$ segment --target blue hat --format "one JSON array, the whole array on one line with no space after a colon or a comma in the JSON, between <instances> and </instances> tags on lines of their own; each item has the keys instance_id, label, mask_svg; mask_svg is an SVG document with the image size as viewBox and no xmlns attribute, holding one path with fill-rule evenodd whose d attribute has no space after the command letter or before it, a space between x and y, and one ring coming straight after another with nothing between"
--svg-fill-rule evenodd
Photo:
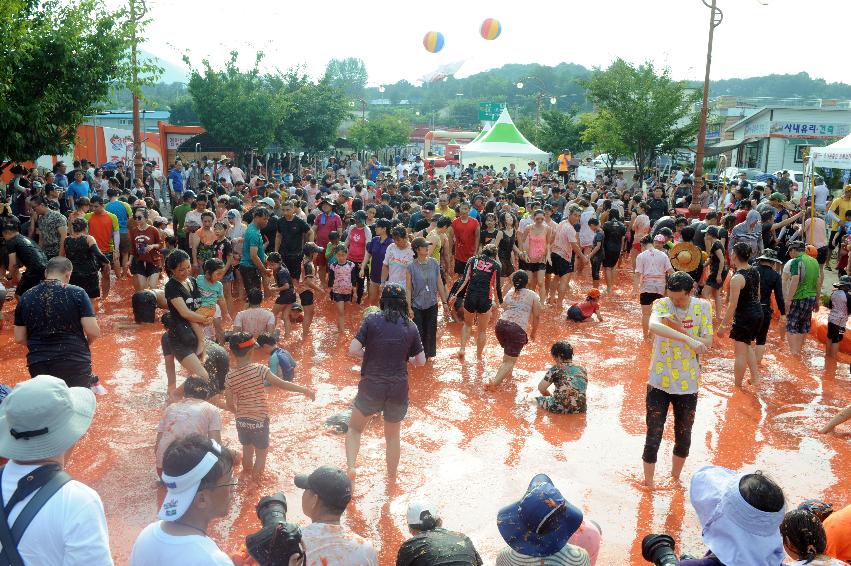
<instances>
[{"instance_id":1,"label":"blue hat","mask_svg":"<svg viewBox=\"0 0 851 566\"><path fill-rule=\"evenodd\" d=\"M543 557L555 554L567 544L569 539L581 526L583 518L583 512L568 502L553 484L551 479L546 474L539 474L532 479L526 492L520 500L501 509L498 514L498 528L505 542L515 551L526 556Z\"/></svg>"}]
</instances>

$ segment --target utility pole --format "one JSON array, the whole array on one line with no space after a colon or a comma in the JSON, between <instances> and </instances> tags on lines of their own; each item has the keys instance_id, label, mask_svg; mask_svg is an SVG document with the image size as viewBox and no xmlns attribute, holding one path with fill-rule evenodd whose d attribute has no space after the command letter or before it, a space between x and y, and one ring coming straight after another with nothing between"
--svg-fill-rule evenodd
<instances>
[{"instance_id":1,"label":"utility pole","mask_svg":"<svg viewBox=\"0 0 851 566\"><path fill-rule=\"evenodd\" d=\"M145 17L147 10L144 0L129 0L129 7L131 26L131 88L133 107L133 162L135 178L142 178L143 172L142 155L141 146L142 142L140 118L138 68L137 50L138 44L137 28L139 24Z\"/></svg>"}]
</instances>

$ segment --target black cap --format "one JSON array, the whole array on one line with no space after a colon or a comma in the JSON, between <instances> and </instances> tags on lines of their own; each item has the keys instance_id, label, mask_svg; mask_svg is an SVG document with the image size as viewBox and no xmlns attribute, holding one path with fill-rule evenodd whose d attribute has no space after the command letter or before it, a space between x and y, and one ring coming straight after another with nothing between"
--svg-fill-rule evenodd
<instances>
[{"instance_id":1,"label":"black cap","mask_svg":"<svg viewBox=\"0 0 851 566\"><path fill-rule=\"evenodd\" d=\"M296 487L312 491L327 505L338 510L344 510L350 502L352 495L352 484L345 471L337 467L326 465L318 468L310 474L300 474L295 476L294 481Z\"/></svg>"}]
</instances>

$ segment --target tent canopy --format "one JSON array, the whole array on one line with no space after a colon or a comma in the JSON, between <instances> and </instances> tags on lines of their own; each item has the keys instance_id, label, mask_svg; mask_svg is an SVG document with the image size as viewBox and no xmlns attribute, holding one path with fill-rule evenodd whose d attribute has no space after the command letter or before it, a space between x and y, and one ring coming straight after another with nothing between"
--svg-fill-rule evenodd
<instances>
[{"instance_id":1,"label":"tent canopy","mask_svg":"<svg viewBox=\"0 0 851 566\"><path fill-rule=\"evenodd\" d=\"M506 109L503 109L499 118L489 130L483 132L474 140L461 148L461 156L463 162L478 161L500 167L513 163L519 166L523 165L525 160L541 160L549 158L549 154L536 147L528 141L516 127Z\"/></svg>"},{"instance_id":2,"label":"tent canopy","mask_svg":"<svg viewBox=\"0 0 851 566\"><path fill-rule=\"evenodd\" d=\"M812 164L817 167L843 169L851 169L851 135L850 135L828 146L812 149L810 155Z\"/></svg>"}]
</instances>

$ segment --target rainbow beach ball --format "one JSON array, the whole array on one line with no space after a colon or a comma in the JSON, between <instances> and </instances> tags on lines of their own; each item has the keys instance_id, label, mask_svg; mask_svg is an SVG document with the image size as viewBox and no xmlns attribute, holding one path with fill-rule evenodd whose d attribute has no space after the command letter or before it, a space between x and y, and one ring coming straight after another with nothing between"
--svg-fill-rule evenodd
<instances>
[{"instance_id":1,"label":"rainbow beach ball","mask_svg":"<svg viewBox=\"0 0 851 566\"><path fill-rule=\"evenodd\" d=\"M489 18L484 20L481 26L480 33L483 38L487 40L494 40L501 34L501 25L499 21L493 18Z\"/></svg>"},{"instance_id":2,"label":"rainbow beach ball","mask_svg":"<svg viewBox=\"0 0 851 566\"><path fill-rule=\"evenodd\" d=\"M444 37L442 33L434 31L427 32L423 39L423 44L426 50L432 53L436 53L442 50L444 46Z\"/></svg>"}]
</instances>

